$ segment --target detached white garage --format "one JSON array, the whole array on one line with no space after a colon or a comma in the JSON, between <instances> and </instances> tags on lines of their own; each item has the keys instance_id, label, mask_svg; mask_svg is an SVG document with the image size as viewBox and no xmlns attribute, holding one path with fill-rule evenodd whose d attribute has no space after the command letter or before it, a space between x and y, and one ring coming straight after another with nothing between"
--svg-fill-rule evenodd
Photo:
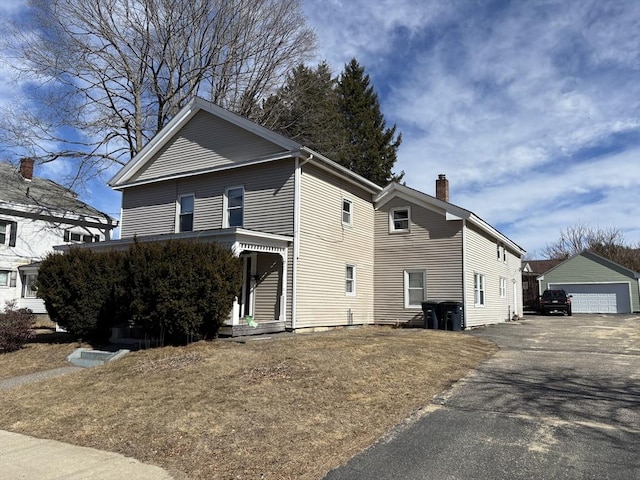
<instances>
[{"instance_id":1,"label":"detached white garage","mask_svg":"<svg viewBox=\"0 0 640 480\"><path fill-rule=\"evenodd\" d=\"M571 296L572 308L573 313L631 313L631 296L629 283L613 283L609 284L550 284L550 289L563 289Z\"/></svg>"},{"instance_id":2,"label":"detached white garage","mask_svg":"<svg viewBox=\"0 0 640 480\"><path fill-rule=\"evenodd\" d=\"M640 311L640 274L590 252L586 251L564 261L538 278L541 293L546 289L563 289L572 296L572 313L630 313Z\"/></svg>"}]
</instances>

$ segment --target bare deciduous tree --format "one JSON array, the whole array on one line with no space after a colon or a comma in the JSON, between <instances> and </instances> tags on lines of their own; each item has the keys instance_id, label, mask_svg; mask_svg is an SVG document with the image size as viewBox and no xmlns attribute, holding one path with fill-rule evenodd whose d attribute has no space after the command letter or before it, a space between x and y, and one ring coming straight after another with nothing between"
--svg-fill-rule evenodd
<instances>
[{"instance_id":1,"label":"bare deciduous tree","mask_svg":"<svg viewBox=\"0 0 640 480\"><path fill-rule=\"evenodd\" d=\"M612 227L606 228L594 227L579 223L563 230L556 242L547 245L543 250L543 254L550 259L564 259L588 250L634 271L640 271L640 243L634 247L626 244L623 233L619 229Z\"/></svg>"},{"instance_id":2,"label":"bare deciduous tree","mask_svg":"<svg viewBox=\"0 0 640 480\"><path fill-rule=\"evenodd\" d=\"M28 85L27 98L15 103L3 116L0 141L44 162L62 159L72 162L76 181L115 164L122 164L138 152L195 94L240 114L248 114L253 105L281 85L288 71L312 54L315 44L314 32L306 25L299 0L31 0L28 25L14 24L6 30L4 49L11 64L20 72L19 80Z\"/></svg>"}]
</instances>

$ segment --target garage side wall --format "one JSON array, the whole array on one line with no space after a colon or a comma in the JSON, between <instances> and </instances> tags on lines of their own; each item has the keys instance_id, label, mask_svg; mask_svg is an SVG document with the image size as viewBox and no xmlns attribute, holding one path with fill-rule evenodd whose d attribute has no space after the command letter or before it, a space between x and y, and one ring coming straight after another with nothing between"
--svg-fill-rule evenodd
<instances>
[{"instance_id":1,"label":"garage side wall","mask_svg":"<svg viewBox=\"0 0 640 480\"><path fill-rule=\"evenodd\" d=\"M629 285L629 294L631 298L631 310L635 312L640 311L640 299L638 281L631 273L626 274L624 269L618 267L614 264L609 265L608 262L593 258L589 258L581 254L574 257L559 265L555 268L546 273L540 281L540 290L541 292L553 285L582 284L580 285L599 285L618 283L624 283Z\"/></svg>"}]
</instances>

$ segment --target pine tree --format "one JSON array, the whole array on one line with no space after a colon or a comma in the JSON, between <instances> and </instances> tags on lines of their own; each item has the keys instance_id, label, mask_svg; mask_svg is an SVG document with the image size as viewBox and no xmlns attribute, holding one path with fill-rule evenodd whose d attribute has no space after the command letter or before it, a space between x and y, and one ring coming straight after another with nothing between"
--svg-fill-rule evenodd
<instances>
[{"instance_id":1,"label":"pine tree","mask_svg":"<svg viewBox=\"0 0 640 480\"><path fill-rule=\"evenodd\" d=\"M263 125L285 136L330 158L335 156L343 143L340 118L337 108L337 101L336 82L327 64L323 62L313 69L304 65L299 65L289 74L285 85L279 90L277 94L270 97L264 102L257 121Z\"/></svg>"},{"instance_id":2,"label":"pine tree","mask_svg":"<svg viewBox=\"0 0 640 480\"><path fill-rule=\"evenodd\" d=\"M378 97L370 83L369 75L364 75L364 70L354 58L347 64L337 84L338 100L338 109L342 118L342 124L347 142L339 151L334 159L351 170L379 185L383 186L392 181L400 181L405 172L395 175L392 170L397 160L397 151L401 143L401 134L396 135L396 125L390 128L386 128L386 123L380 109Z\"/></svg>"}]
</instances>

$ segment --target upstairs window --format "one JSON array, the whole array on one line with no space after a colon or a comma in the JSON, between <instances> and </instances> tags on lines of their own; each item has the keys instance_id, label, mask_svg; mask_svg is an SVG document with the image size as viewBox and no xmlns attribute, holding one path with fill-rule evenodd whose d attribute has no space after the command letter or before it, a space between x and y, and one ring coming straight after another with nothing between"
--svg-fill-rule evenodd
<instances>
[{"instance_id":1,"label":"upstairs window","mask_svg":"<svg viewBox=\"0 0 640 480\"><path fill-rule=\"evenodd\" d=\"M346 225L351 225L352 223L352 213L353 205L351 201L346 199L343 199L342 204L342 223Z\"/></svg>"},{"instance_id":2,"label":"upstairs window","mask_svg":"<svg viewBox=\"0 0 640 480\"><path fill-rule=\"evenodd\" d=\"M243 227L244 196L244 187L231 187L226 189L224 198L225 222L224 227Z\"/></svg>"},{"instance_id":3,"label":"upstairs window","mask_svg":"<svg viewBox=\"0 0 640 480\"><path fill-rule=\"evenodd\" d=\"M0 245L8 245L12 247L16 245L17 223L10 221L0 220Z\"/></svg>"},{"instance_id":4,"label":"upstairs window","mask_svg":"<svg viewBox=\"0 0 640 480\"><path fill-rule=\"evenodd\" d=\"M100 235L94 235L71 231L69 230L65 230L64 235L64 242L85 243L91 243L100 241Z\"/></svg>"},{"instance_id":5,"label":"upstairs window","mask_svg":"<svg viewBox=\"0 0 640 480\"><path fill-rule=\"evenodd\" d=\"M410 207L403 207L401 208L395 208L390 210L389 227L390 233L395 233L410 232Z\"/></svg>"},{"instance_id":6,"label":"upstairs window","mask_svg":"<svg viewBox=\"0 0 640 480\"><path fill-rule=\"evenodd\" d=\"M193 231L194 209L194 195L184 195L179 197L179 208L178 231L181 232L188 232Z\"/></svg>"}]
</instances>

